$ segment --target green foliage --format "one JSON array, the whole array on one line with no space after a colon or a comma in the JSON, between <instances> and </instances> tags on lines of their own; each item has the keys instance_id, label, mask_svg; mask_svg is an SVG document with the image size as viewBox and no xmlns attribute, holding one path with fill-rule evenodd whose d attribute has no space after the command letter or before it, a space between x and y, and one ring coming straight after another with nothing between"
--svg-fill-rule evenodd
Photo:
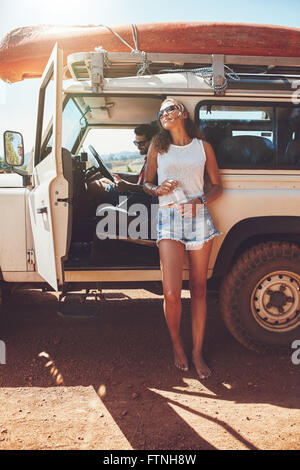
<instances>
[{"instance_id":1,"label":"green foliage","mask_svg":"<svg viewBox=\"0 0 300 470\"><path fill-rule=\"evenodd\" d=\"M126 172L133 172L133 171L129 165L126 165Z\"/></svg>"},{"instance_id":2,"label":"green foliage","mask_svg":"<svg viewBox=\"0 0 300 470\"><path fill-rule=\"evenodd\" d=\"M12 133L8 132L5 135L6 158L6 161L9 162L10 165L19 165L20 161L19 157L16 153L12 143L13 137Z\"/></svg>"},{"instance_id":3,"label":"green foliage","mask_svg":"<svg viewBox=\"0 0 300 470\"><path fill-rule=\"evenodd\" d=\"M10 174L11 170L10 172L10 167L5 163L3 158L0 158L0 169L1 173L4 169L5 172L9 172Z\"/></svg>"}]
</instances>

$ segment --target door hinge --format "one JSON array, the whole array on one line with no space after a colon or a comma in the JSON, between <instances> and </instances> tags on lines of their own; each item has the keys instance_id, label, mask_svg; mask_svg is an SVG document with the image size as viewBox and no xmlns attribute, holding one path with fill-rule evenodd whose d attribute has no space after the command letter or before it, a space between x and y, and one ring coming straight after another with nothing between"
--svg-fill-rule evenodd
<instances>
[{"instance_id":1,"label":"door hinge","mask_svg":"<svg viewBox=\"0 0 300 470\"><path fill-rule=\"evenodd\" d=\"M35 264L35 254L33 249L29 249L28 251L27 249L27 263L29 264L33 264L31 265Z\"/></svg>"}]
</instances>

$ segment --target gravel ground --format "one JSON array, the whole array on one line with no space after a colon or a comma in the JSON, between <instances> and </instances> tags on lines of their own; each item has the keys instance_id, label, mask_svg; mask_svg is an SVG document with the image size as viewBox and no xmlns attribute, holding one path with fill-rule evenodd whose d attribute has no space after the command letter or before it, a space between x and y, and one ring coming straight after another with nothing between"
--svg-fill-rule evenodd
<instances>
[{"instance_id":1,"label":"gravel ground","mask_svg":"<svg viewBox=\"0 0 300 470\"><path fill-rule=\"evenodd\" d=\"M57 316L57 298L55 294L32 291L16 291L0 322L0 339L6 342L7 354L6 365L0 365L0 449L186 449L190 450L225 449L300 449L299 377L300 367L291 363L291 352L268 355L259 355L246 349L234 340L225 328L219 314L218 293L208 292L208 317L204 349L206 359L213 372L212 377L200 383L193 368L183 374L173 366L171 346L162 311L162 296L143 290L108 291L96 317L91 319L68 319ZM182 334L187 352L191 353L191 332L188 291L183 291Z\"/></svg>"}]
</instances>

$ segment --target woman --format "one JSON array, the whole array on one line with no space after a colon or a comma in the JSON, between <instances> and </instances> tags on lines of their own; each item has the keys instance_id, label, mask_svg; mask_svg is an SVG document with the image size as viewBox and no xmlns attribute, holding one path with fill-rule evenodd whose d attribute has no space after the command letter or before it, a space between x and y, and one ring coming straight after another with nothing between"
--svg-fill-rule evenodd
<instances>
[{"instance_id":1,"label":"woman","mask_svg":"<svg viewBox=\"0 0 300 470\"><path fill-rule=\"evenodd\" d=\"M184 371L188 370L188 361L184 351L180 334L182 274L185 250L188 251L190 267L189 282L191 297L193 349L193 363L201 379L208 377L211 373L202 356L202 349L206 318L206 288L208 264L214 237L221 234L214 226L207 205L222 195L222 184L214 152L210 144L197 138L199 131L194 125L182 103L172 99L167 99L162 103L158 117L161 129L150 146L145 174L144 190L159 197L159 201L157 242L159 249L162 273L164 298L164 311L173 346L175 366ZM182 205L183 199L176 203L170 203L161 207L173 194L175 188L178 193L178 188L182 189L188 203ZM204 168L206 169L212 184L208 192L203 195ZM158 174L158 186L153 183Z\"/></svg>"}]
</instances>

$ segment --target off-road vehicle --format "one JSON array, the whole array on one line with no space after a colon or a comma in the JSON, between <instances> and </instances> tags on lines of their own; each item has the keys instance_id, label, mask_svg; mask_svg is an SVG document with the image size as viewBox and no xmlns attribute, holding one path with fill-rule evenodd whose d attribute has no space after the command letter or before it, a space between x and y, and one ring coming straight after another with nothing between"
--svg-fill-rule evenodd
<instances>
[{"instance_id":1,"label":"off-road vehicle","mask_svg":"<svg viewBox=\"0 0 300 470\"><path fill-rule=\"evenodd\" d=\"M22 173L10 158L6 144L6 162L13 167L14 173L0 175L0 210L2 219L0 231L0 263L1 287L22 286L59 290L64 296L73 291L125 286L138 288L161 280L158 252L154 239L132 239L129 235L120 239L99 240L95 235L98 219L87 198L86 181L97 172L110 178L112 174L104 162L116 163L115 151L124 141L124 155L128 155L135 126L155 120L162 101L168 96L182 101L195 122L214 149L221 173L224 189L223 196L208 206L215 224L222 235L215 238L209 264L208 278L219 282L221 312L228 328L235 338L247 347L257 350L289 345L300 336L300 109L296 84L300 71L299 59L287 58L229 56L148 54L146 68L143 54L92 52L72 54L68 59L68 69L73 79L72 83L63 81L62 51L55 47L44 73L40 89L35 144L27 174ZM138 154L130 172L118 171L123 178L134 182L138 174ZM186 262L183 272L183 281L188 280L188 266ZM144 65L147 75L136 74ZM119 215L126 214L125 205L120 208ZM8 142L17 134L10 133ZM92 151L86 155L90 144Z\"/></svg>"}]
</instances>

